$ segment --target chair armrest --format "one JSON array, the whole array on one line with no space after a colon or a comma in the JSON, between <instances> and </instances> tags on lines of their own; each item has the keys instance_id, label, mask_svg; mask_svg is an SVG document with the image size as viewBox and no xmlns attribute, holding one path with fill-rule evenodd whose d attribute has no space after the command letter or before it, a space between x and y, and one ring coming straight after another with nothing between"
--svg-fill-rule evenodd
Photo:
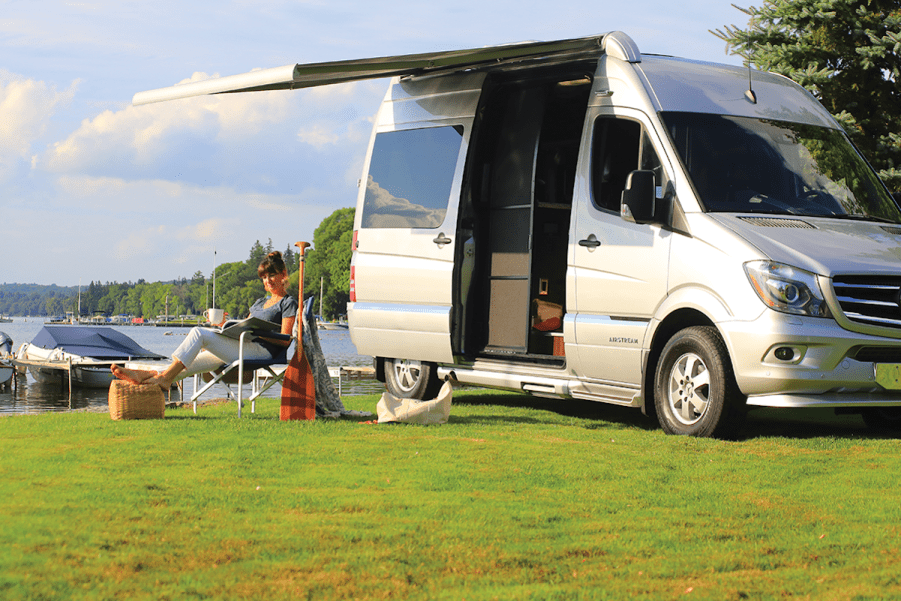
<instances>
[{"instance_id":1,"label":"chair armrest","mask_svg":"<svg viewBox=\"0 0 901 601\"><path fill-rule=\"evenodd\" d=\"M239 359L240 363L239 370L239 377L243 377L243 366L245 362L244 357L244 351L245 337L248 335L256 337L259 334L271 339L289 341L293 340L293 336L264 330L249 330L241 333L239 340ZM286 354L289 347L286 346L284 362L287 362ZM275 359L283 359L280 355L279 357L275 357ZM276 361L280 363L284 361Z\"/></svg>"},{"instance_id":2,"label":"chair armrest","mask_svg":"<svg viewBox=\"0 0 901 601\"><path fill-rule=\"evenodd\" d=\"M287 341L292 340L293 336L291 335L278 333L270 331L260 330L258 331L256 330L251 332L255 336L276 340L283 340Z\"/></svg>"}]
</instances>

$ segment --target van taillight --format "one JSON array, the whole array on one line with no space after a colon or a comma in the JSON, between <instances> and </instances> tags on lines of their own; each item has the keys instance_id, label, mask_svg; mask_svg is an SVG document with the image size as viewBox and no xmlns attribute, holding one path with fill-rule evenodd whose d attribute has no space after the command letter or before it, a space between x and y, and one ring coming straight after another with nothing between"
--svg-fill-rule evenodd
<instances>
[{"instance_id":1,"label":"van taillight","mask_svg":"<svg viewBox=\"0 0 901 601\"><path fill-rule=\"evenodd\" d=\"M352 255L350 270L349 293L349 298L350 302L356 302L355 281L355 267L353 264L354 258ZM352 252L356 251L358 243L358 230L354 230L352 236Z\"/></svg>"},{"instance_id":2,"label":"van taillight","mask_svg":"<svg viewBox=\"0 0 901 601\"><path fill-rule=\"evenodd\" d=\"M350 267L349 296L350 302L356 302L355 283L355 268L352 264Z\"/></svg>"}]
</instances>

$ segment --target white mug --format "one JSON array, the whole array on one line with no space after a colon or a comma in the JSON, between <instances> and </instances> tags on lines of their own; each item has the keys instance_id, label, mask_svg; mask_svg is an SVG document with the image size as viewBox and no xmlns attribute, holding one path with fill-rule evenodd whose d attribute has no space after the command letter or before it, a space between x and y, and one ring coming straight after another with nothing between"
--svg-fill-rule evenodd
<instances>
[{"instance_id":1,"label":"white mug","mask_svg":"<svg viewBox=\"0 0 901 601\"><path fill-rule=\"evenodd\" d=\"M203 315L211 324L216 325L221 324L224 320L224 313L223 309L210 308L204 311Z\"/></svg>"}]
</instances>

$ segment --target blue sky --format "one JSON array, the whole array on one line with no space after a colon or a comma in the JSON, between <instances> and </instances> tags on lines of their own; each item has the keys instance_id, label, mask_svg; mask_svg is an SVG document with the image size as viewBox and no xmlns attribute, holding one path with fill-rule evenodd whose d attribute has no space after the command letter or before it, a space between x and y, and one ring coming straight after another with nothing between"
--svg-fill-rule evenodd
<instances>
[{"instance_id":1,"label":"blue sky","mask_svg":"<svg viewBox=\"0 0 901 601\"><path fill-rule=\"evenodd\" d=\"M452 4L415 2L220 0L94 1L0 0L0 220L3 249L0 282L75 285L109 281L166 280L211 270L214 248L219 262L245 260L255 239L283 250L297 240L312 240L315 227L336 208L353 206L372 120L388 83L382 80L296 91L216 96L131 107L133 93L176 83L291 64L466 48L529 40L554 40L620 30L629 34L643 51L740 65L708 30L731 24L746 25L748 17L726 1L702 0L684 6L658 0L561 2L458 0Z\"/></svg>"}]
</instances>

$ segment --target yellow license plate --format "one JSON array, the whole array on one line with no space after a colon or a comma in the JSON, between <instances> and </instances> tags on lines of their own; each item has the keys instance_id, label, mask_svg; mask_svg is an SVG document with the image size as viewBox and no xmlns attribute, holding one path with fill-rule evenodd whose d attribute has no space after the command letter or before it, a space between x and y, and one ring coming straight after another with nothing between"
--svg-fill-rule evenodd
<instances>
[{"instance_id":1,"label":"yellow license plate","mask_svg":"<svg viewBox=\"0 0 901 601\"><path fill-rule=\"evenodd\" d=\"M876 380L879 385L888 390L901 390L901 364L876 364Z\"/></svg>"}]
</instances>

